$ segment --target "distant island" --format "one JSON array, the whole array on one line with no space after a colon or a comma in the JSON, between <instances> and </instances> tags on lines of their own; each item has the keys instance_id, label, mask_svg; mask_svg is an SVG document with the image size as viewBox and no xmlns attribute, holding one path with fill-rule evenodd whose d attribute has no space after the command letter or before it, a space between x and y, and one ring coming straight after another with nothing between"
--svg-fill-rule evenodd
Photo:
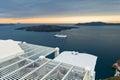
<instances>
[{"instance_id":1,"label":"distant island","mask_svg":"<svg viewBox=\"0 0 120 80\"><path fill-rule=\"evenodd\" d=\"M91 22L87 23L78 23L74 25L81 26L98 26L111 25L119 25L120 27L120 23L111 23L99 22Z\"/></svg>"},{"instance_id":2,"label":"distant island","mask_svg":"<svg viewBox=\"0 0 120 80\"><path fill-rule=\"evenodd\" d=\"M14 25L16 24L11 23L9 24L0 24L0 26L5 26Z\"/></svg>"},{"instance_id":3,"label":"distant island","mask_svg":"<svg viewBox=\"0 0 120 80\"><path fill-rule=\"evenodd\" d=\"M22 30L29 31L42 32L58 32L64 30L66 30L74 28L78 28L80 27L75 27L65 26L51 25L40 25L39 26L35 26L23 27L15 29L17 30Z\"/></svg>"}]
</instances>

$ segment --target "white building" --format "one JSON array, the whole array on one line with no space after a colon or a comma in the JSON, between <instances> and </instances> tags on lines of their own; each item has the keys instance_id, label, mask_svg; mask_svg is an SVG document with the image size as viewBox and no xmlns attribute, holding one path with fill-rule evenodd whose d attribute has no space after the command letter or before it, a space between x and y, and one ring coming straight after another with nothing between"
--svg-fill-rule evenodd
<instances>
[{"instance_id":1,"label":"white building","mask_svg":"<svg viewBox=\"0 0 120 80\"><path fill-rule=\"evenodd\" d=\"M65 79L72 80L95 80L95 71L94 71L96 63L97 57L89 54L84 53L80 53L73 51L65 51L60 54L59 53L59 48L54 48L37 45L30 44L25 42L19 42L11 40L0 40L0 80L9 79L13 79L26 80L24 79L33 80L50 80L48 79L56 80L54 79L63 80L67 80ZM49 56L50 54L54 54L56 58L52 59L48 58L48 54Z\"/></svg>"}]
</instances>

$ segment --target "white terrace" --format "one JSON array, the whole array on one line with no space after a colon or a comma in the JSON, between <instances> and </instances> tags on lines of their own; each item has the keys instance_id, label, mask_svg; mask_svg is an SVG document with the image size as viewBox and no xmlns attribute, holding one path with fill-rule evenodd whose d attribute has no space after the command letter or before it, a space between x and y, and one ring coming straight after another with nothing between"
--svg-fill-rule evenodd
<instances>
[{"instance_id":1,"label":"white terrace","mask_svg":"<svg viewBox=\"0 0 120 80\"><path fill-rule=\"evenodd\" d=\"M11 40L0 40L0 80L10 79L13 80L13 79L20 80L26 80L24 79L31 80L47 80L52 79L52 80L56 79L61 80L95 80L95 73L94 69L96 64L97 57L89 54L75 52L73 51L65 51L60 54L59 53L59 48L54 48L37 45L30 44L25 42L18 42ZM49 55L51 54L55 55L55 58L53 59L48 58L48 54Z\"/></svg>"}]
</instances>

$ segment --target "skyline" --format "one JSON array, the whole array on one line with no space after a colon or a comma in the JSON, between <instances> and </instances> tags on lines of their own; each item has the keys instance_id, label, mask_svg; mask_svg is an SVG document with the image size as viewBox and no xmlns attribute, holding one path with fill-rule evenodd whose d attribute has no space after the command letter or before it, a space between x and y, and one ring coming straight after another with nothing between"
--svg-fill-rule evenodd
<instances>
[{"instance_id":1,"label":"skyline","mask_svg":"<svg viewBox=\"0 0 120 80\"><path fill-rule=\"evenodd\" d=\"M116 23L120 23L120 0L59 0L61 1L53 0L28 0L1 0L0 3L0 23L75 23L82 22L80 23L89 22L95 22L99 21L106 22Z\"/></svg>"}]
</instances>

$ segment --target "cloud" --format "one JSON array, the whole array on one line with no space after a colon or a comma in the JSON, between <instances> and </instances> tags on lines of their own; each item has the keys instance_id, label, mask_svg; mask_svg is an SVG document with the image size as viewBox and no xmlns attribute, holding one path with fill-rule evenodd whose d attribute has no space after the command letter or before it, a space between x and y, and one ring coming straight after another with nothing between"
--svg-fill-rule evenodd
<instances>
[{"instance_id":1,"label":"cloud","mask_svg":"<svg viewBox=\"0 0 120 80\"><path fill-rule=\"evenodd\" d=\"M35 17L40 16L38 17L47 16L60 16L75 15L79 16L80 15L103 15L101 14L107 15L111 15L111 14L113 15L120 14L120 0L0 0L0 17L2 18L6 18L4 17L8 18L11 17L18 18Z\"/></svg>"}]
</instances>

